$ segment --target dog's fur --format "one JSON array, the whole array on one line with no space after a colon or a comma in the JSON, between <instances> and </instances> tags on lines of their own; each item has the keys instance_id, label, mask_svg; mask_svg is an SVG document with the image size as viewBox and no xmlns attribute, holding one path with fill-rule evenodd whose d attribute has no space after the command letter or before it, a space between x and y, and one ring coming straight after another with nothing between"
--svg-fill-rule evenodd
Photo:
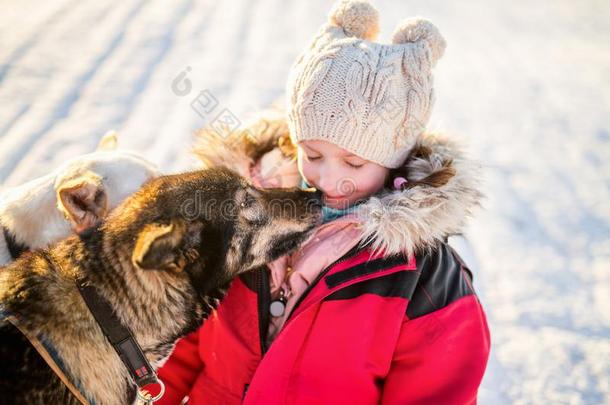
<instances>
[{"instance_id":1,"label":"dog's fur","mask_svg":"<svg viewBox=\"0 0 610 405\"><path fill-rule=\"evenodd\" d=\"M96 225L114 208L129 195L136 191L145 181L160 174L154 165L136 154L124 151L116 150L116 133L110 132L103 137L95 152L78 157L64 164L52 173L6 191L0 198L0 223L15 242L26 249L35 249L47 247L75 232L81 232ZM13 259L8 248L4 232L0 232L0 265L5 265Z\"/></svg>"},{"instance_id":2,"label":"dog's fur","mask_svg":"<svg viewBox=\"0 0 610 405\"><path fill-rule=\"evenodd\" d=\"M320 194L299 190L258 190L234 172L226 169L211 169L154 178L113 211L102 225L84 233L67 238L48 250L29 252L0 270L0 306L19 319L20 328L32 336L43 336L63 361L70 375L76 378L85 393L97 403L110 405L133 403L136 393L126 369L88 310L75 285L75 279L85 277L111 305L119 319L130 328L154 368L160 366L170 353L176 339L197 328L218 302L231 279L236 275L263 265L295 249L321 221ZM3 343L0 347L0 398L10 398L12 403L77 403L76 399L49 369L21 336L6 324L0 330Z\"/></svg>"}]
</instances>

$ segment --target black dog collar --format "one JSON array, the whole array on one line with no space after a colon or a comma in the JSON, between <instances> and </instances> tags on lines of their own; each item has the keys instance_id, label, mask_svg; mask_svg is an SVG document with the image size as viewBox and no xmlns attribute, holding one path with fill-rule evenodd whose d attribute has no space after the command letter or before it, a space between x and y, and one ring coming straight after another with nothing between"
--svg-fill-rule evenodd
<instances>
[{"instance_id":1,"label":"black dog collar","mask_svg":"<svg viewBox=\"0 0 610 405\"><path fill-rule=\"evenodd\" d=\"M146 358L141 348L134 337L131 331L118 319L108 301L101 296L95 287L86 283L86 279L80 279L76 281L76 285L82 297L93 316L101 328L104 334L116 351L127 368L138 387L141 388L149 384L153 384L159 382L156 373Z\"/></svg>"},{"instance_id":2,"label":"black dog collar","mask_svg":"<svg viewBox=\"0 0 610 405\"><path fill-rule=\"evenodd\" d=\"M130 329L122 323L113 310L109 302L102 296L98 292L97 288L89 284L86 278L79 278L75 282L77 288L86 305L103 332L108 341L113 347L126 367L138 388L151 384L159 384L164 389L162 382L159 380L155 371L148 361L140 346L134 337ZM53 265L61 269L61 265L58 263L45 251L43 253L48 261ZM159 399L162 394L161 392L154 400ZM141 396L140 390L138 390L138 397ZM148 404L154 401L148 400Z\"/></svg>"}]
</instances>

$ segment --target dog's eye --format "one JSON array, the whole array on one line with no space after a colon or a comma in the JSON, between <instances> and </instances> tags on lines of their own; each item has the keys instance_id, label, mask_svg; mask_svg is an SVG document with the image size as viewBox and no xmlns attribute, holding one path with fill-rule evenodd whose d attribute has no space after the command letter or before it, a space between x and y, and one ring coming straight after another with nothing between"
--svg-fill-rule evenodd
<instances>
[{"instance_id":1,"label":"dog's eye","mask_svg":"<svg viewBox=\"0 0 610 405\"><path fill-rule=\"evenodd\" d=\"M249 208L253 206L255 202L255 198L251 195L250 194L246 194L243 200L240 204L240 206L242 209Z\"/></svg>"},{"instance_id":2,"label":"dog's eye","mask_svg":"<svg viewBox=\"0 0 610 405\"><path fill-rule=\"evenodd\" d=\"M257 201L256 197L249 194L245 194L244 198L240 204L240 215L249 225L254 226L258 226L262 225L265 221L265 216L262 209L261 205Z\"/></svg>"}]
</instances>

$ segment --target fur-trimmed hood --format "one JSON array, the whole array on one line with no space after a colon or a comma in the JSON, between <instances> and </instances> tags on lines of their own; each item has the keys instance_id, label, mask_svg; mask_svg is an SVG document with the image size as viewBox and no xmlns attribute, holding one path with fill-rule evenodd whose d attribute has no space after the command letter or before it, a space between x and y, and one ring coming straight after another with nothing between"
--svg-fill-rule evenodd
<instances>
[{"instance_id":1,"label":"fur-trimmed hood","mask_svg":"<svg viewBox=\"0 0 610 405\"><path fill-rule=\"evenodd\" d=\"M388 255L405 252L409 255L432 247L452 234L460 233L466 221L482 197L479 187L479 165L467 158L455 143L438 134L426 133L420 136L401 169L407 179L407 188L401 190L385 187L378 193L359 205L357 214L362 224L363 235L361 243L370 243L373 250L383 250ZM220 135L209 129L199 131L193 151L205 167L223 166L234 170L246 177L251 178L251 169L264 154L278 148L296 165L295 147L291 144L287 124L282 116L270 118L261 118L250 125L225 136Z\"/></svg>"}]
</instances>

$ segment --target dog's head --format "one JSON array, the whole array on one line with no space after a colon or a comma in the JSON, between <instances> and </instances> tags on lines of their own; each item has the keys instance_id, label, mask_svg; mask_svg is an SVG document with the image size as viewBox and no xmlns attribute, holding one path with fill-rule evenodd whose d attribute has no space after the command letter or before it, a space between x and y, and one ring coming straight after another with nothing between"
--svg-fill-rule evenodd
<instances>
[{"instance_id":1,"label":"dog's head","mask_svg":"<svg viewBox=\"0 0 610 405\"><path fill-rule=\"evenodd\" d=\"M54 185L56 192L58 210L69 220L73 232L79 233L98 225L113 208L139 188L147 180L160 174L155 166L137 154L125 151L116 150L116 133L110 131L102 139L95 152L76 158L65 163L58 171Z\"/></svg>"},{"instance_id":2,"label":"dog's head","mask_svg":"<svg viewBox=\"0 0 610 405\"><path fill-rule=\"evenodd\" d=\"M227 169L208 169L181 174L158 177L147 183L111 214L105 226L115 240L122 240L125 246L129 246L132 253L131 261L135 269L187 273L196 289L203 294L209 289L228 281L238 274L258 267L292 251L309 236L310 231L321 222L321 205L319 193L294 189L259 190L242 177Z\"/></svg>"}]
</instances>

